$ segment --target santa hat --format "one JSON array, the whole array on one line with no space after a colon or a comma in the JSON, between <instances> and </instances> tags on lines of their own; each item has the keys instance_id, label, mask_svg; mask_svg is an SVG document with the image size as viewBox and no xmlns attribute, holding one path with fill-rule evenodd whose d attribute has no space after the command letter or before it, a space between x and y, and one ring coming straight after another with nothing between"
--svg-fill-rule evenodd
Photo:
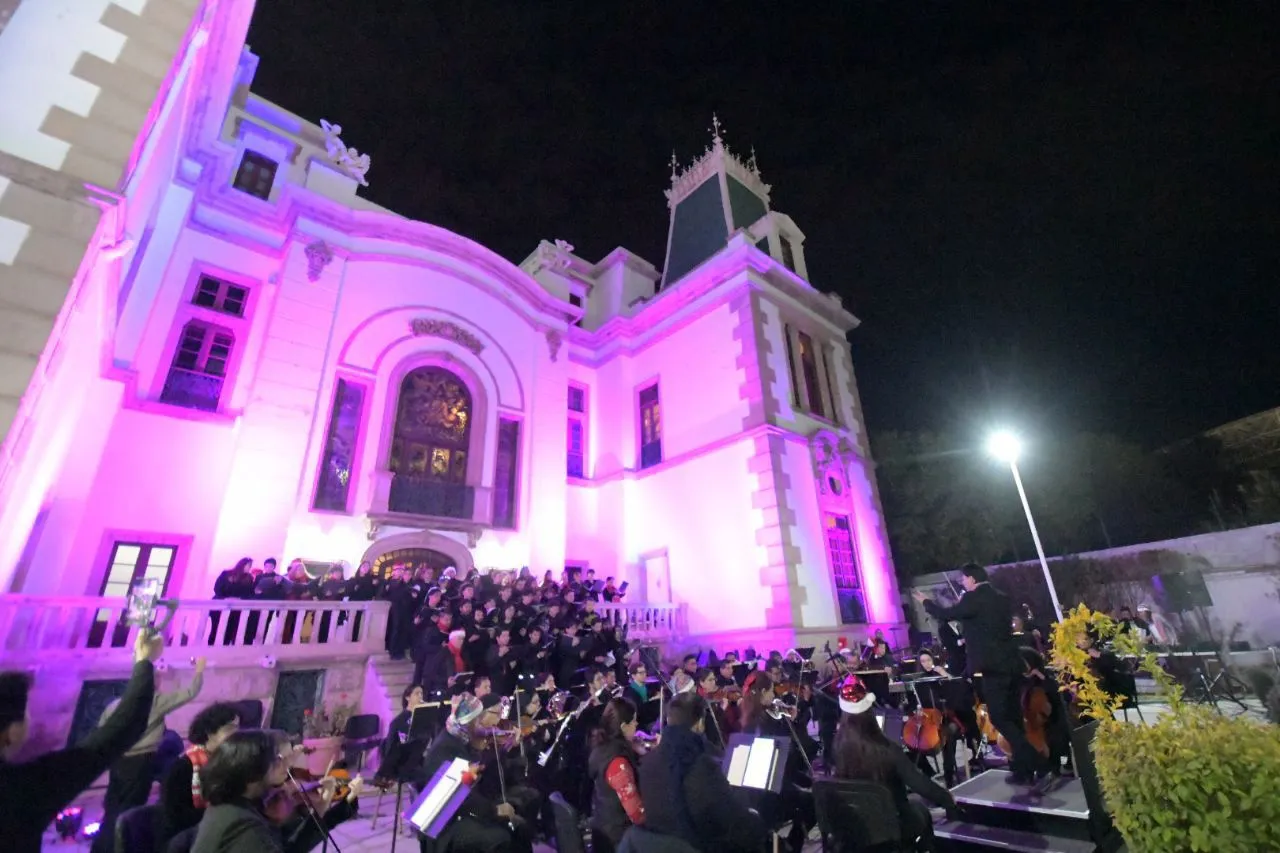
<instances>
[{"instance_id":1,"label":"santa hat","mask_svg":"<svg viewBox=\"0 0 1280 853\"><path fill-rule=\"evenodd\" d=\"M849 675L841 685L839 695L839 704L842 711L849 714L859 714L864 713L872 707L876 700L875 694L869 691L855 675Z\"/></svg>"}]
</instances>

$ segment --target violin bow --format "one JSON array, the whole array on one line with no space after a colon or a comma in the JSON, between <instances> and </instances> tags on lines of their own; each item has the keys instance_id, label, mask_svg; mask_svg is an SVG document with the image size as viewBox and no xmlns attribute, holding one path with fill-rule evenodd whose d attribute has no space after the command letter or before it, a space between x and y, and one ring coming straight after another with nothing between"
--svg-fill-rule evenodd
<instances>
[{"instance_id":1,"label":"violin bow","mask_svg":"<svg viewBox=\"0 0 1280 853\"><path fill-rule=\"evenodd\" d=\"M507 798L505 783L505 776L503 768L502 757L499 747L496 732L491 731L490 736L493 747L497 772L500 788L500 793L504 804L509 804ZM514 821L509 820L508 823L510 829L514 832L515 828ZM517 718L517 726L520 724Z\"/></svg>"}]
</instances>

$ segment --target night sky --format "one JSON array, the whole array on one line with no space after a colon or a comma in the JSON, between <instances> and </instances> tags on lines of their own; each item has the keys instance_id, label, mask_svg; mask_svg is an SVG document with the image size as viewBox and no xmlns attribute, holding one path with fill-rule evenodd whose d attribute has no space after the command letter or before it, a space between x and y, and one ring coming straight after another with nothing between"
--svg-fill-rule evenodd
<instances>
[{"instance_id":1,"label":"night sky","mask_svg":"<svg viewBox=\"0 0 1280 853\"><path fill-rule=\"evenodd\" d=\"M1029 431L1085 429L1112 433L1153 446L1280 404L1280 17L1277 3L987 3L859 2L823 3L407 2L332 0L324 4L259 2L248 43L262 59L254 91L309 119L342 123L345 142L372 156L367 197L404 214L462 233L519 262L543 239L565 238L590 260L622 245L662 267L667 229L665 198L672 149L686 164L708 144L711 113L719 113L729 145L745 155L753 144L775 208L790 215L803 231L811 282L839 294L864 324L851 335L868 424L875 429L972 429L1003 420Z\"/></svg>"}]
</instances>

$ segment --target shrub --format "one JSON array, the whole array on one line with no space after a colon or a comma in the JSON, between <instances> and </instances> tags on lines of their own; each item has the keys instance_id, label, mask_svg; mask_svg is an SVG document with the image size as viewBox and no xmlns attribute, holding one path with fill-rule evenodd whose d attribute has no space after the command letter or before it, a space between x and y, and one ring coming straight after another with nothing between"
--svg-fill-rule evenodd
<instances>
[{"instance_id":1,"label":"shrub","mask_svg":"<svg viewBox=\"0 0 1280 853\"><path fill-rule=\"evenodd\" d=\"M1086 714L1101 721L1094 742L1095 763L1107 806L1131 853L1254 853L1280 850L1280 728L1241 718L1230 718L1182 702L1180 689L1158 665L1155 655L1139 648L1132 635L1119 633L1116 622L1080 606L1053 629L1053 658ZM1076 647L1076 636L1086 629L1115 644L1120 652L1140 654L1140 666L1155 678L1171 710L1150 727L1114 720L1115 703L1099 687L1087 664L1087 654Z\"/></svg>"}]
</instances>

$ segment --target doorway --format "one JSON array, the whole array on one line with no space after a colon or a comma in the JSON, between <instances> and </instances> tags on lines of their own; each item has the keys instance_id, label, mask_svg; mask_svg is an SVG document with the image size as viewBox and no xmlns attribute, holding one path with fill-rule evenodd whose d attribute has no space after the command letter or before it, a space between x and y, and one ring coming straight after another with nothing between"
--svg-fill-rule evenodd
<instances>
[{"instance_id":1,"label":"doorway","mask_svg":"<svg viewBox=\"0 0 1280 853\"><path fill-rule=\"evenodd\" d=\"M438 573L447 567L456 565L456 559L439 551L427 548L404 548L384 553L373 560L373 575L385 579L389 576L394 565L401 564L414 571L424 566L432 568Z\"/></svg>"}]
</instances>

